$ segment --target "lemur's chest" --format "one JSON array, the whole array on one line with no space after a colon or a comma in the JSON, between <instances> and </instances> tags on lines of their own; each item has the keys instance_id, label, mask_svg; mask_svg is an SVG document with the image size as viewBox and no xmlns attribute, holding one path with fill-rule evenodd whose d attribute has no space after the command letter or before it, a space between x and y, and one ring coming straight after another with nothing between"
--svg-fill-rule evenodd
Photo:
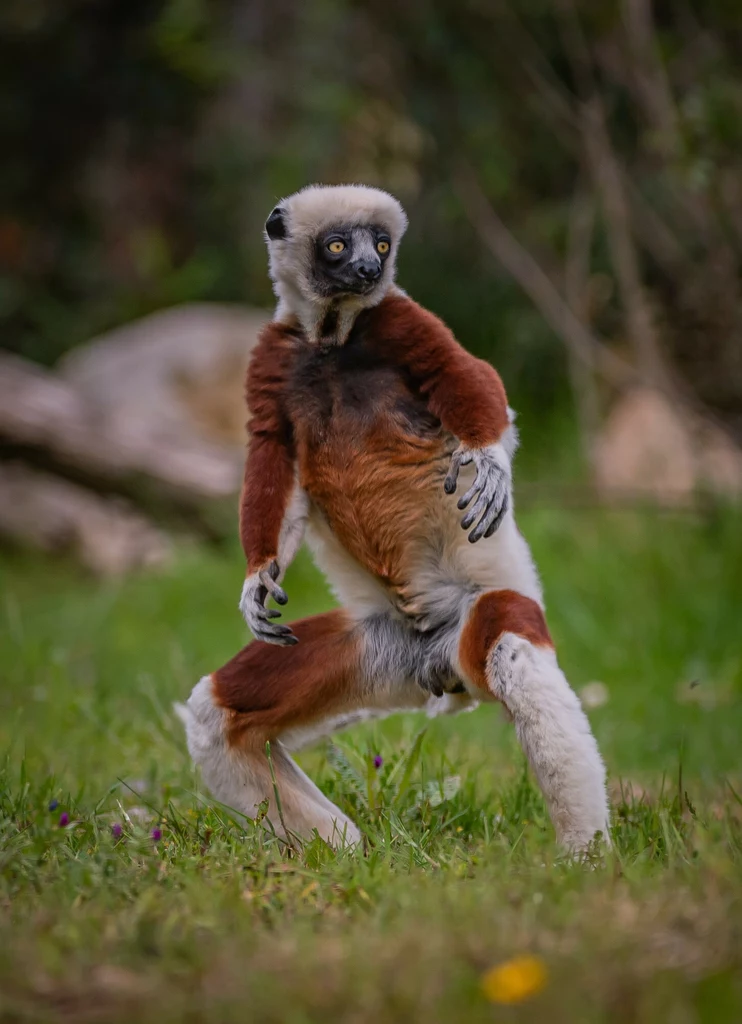
<instances>
[{"instance_id":1,"label":"lemur's chest","mask_svg":"<svg viewBox=\"0 0 742 1024\"><path fill-rule=\"evenodd\" d=\"M395 447L407 439L433 440L441 435L440 423L427 409L424 401L403 369L383 360L363 339L352 336L345 345L326 349L302 349L296 354L287 395L288 411L300 453L340 446L346 456L355 451L368 451L379 446Z\"/></svg>"},{"instance_id":2,"label":"lemur's chest","mask_svg":"<svg viewBox=\"0 0 742 1024\"><path fill-rule=\"evenodd\" d=\"M409 576L405 561L415 551L419 540L430 533L430 524L440 519L434 512L444 497L443 482L450 460L451 439L428 408L405 369L381 358L368 343L352 337L343 347L322 351L303 349L297 351L287 390L287 410L291 420L298 461L300 483L337 542L375 577L400 594Z\"/></svg>"}]
</instances>

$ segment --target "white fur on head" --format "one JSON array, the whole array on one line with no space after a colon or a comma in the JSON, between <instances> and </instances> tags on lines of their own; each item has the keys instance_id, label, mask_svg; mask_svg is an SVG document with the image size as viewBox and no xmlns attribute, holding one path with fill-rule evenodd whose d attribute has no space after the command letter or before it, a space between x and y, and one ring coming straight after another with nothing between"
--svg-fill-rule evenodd
<instances>
[{"instance_id":1,"label":"white fur on head","mask_svg":"<svg viewBox=\"0 0 742 1024\"><path fill-rule=\"evenodd\" d=\"M311 185L280 201L275 208L281 211L286 231L285 237L272 239L265 235L269 253L270 274L278 300L276 319L285 321L297 316L311 341L333 340L337 343L344 342L359 311L378 304L393 286L398 245L407 227L407 217L400 203L388 193L380 189L358 185L325 186ZM313 286L312 273L316 237L337 225L360 225L372 224L387 231L391 239L391 249L376 287L367 295L349 295L338 301L319 296ZM320 339L319 331L327 310L334 302L339 313L335 337L331 339Z\"/></svg>"}]
</instances>

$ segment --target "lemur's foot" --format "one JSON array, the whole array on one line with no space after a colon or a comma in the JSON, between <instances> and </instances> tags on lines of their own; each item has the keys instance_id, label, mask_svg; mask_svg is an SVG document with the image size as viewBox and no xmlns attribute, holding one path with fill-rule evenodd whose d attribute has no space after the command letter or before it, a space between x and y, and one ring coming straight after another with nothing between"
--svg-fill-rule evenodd
<instances>
[{"instance_id":1,"label":"lemur's foot","mask_svg":"<svg viewBox=\"0 0 742 1024\"><path fill-rule=\"evenodd\" d=\"M470 542L474 543L483 537L491 537L500 526L509 507L511 478L510 460L502 445L497 443L480 448L468 448L462 445L453 452L449 472L444 483L445 492L452 495L456 490L460 468L473 462L476 472L475 480L469 489L457 502L459 510L465 509L476 496L476 500L461 521L461 527L467 531L478 518L478 522L469 535Z\"/></svg>"},{"instance_id":2,"label":"lemur's foot","mask_svg":"<svg viewBox=\"0 0 742 1024\"><path fill-rule=\"evenodd\" d=\"M281 612L275 609L266 608L265 603L269 593L280 605L285 605L288 600L286 593L276 582L279 572L278 562L273 561L264 569L254 573L247 577L243 586L239 607L246 622L256 639L280 646L289 646L298 643L298 639L293 633L289 626L271 621L281 616Z\"/></svg>"},{"instance_id":3,"label":"lemur's foot","mask_svg":"<svg viewBox=\"0 0 742 1024\"><path fill-rule=\"evenodd\" d=\"M417 684L425 691L435 697L440 698L447 694L459 694L465 692L464 684L456 675L450 667L442 665L428 665L421 669L415 676Z\"/></svg>"}]
</instances>

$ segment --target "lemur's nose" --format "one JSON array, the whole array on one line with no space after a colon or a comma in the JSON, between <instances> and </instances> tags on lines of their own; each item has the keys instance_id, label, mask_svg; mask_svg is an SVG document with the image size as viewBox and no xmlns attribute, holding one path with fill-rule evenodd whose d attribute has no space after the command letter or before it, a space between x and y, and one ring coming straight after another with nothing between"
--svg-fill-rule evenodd
<instances>
[{"instance_id":1,"label":"lemur's nose","mask_svg":"<svg viewBox=\"0 0 742 1024\"><path fill-rule=\"evenodd\" d=\"M375 281L381 276L381 267L379 262L374 262L362 260L355 265L355 272L357 277L364 281Z\"/></svg>"}]
</instances>

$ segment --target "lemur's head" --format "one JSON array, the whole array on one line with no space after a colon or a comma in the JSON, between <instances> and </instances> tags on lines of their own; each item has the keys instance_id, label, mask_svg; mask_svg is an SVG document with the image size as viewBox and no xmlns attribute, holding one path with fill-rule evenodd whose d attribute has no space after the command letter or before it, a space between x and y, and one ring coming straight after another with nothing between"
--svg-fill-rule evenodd
<instances>
[{"instance_id":1,"label":"lemur's head","mask_svg":"<svg viewBox=\"0 0 742 1024\"><path fill-rule=\"evenodd\" d=\"M274 208L265 225L265 234L269 250L271 275L277 295L287 305L312 303L323 306L348 304L358 309L374 305L382 299L394 281L397 248L407 226L407 218L399 202L384 190L358 185L330 186L312 185L286 198Z\"/></svg>"}]
</instances>

